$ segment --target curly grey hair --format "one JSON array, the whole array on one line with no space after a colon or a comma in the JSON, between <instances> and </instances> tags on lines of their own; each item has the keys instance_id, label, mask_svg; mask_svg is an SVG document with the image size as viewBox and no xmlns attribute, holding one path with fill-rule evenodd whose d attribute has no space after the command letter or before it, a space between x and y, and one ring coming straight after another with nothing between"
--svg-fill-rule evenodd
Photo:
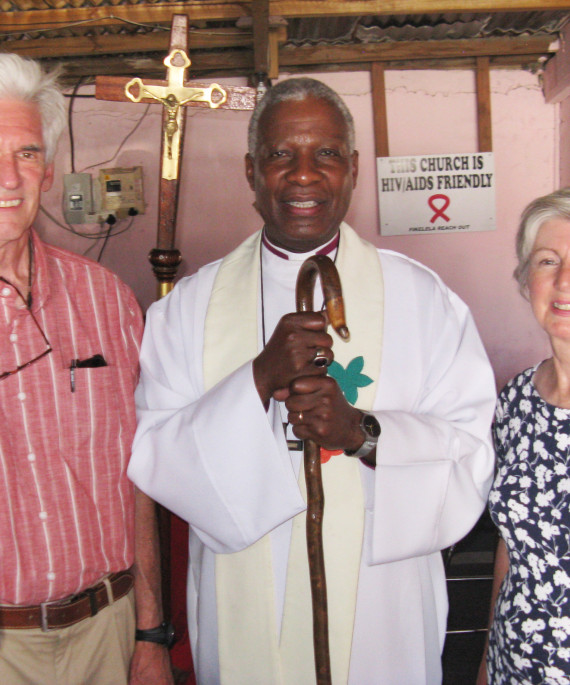
<instances>
[{"instance_id":1,"label":"curly grey hair","mask_svg":"<svg viewBox=\"0 0 570 685\"><path fill-rule=\"evenodd\" d=\"M259 123L260 119L265 111L284 101L293 100L300 101L310 97L326 101L336 108L341 115L346 125L348 137L349 153L353 154L355 147L355 135L353 118L347 106L338 94L331 88L318 80L306 77L296 77L281 82L269 89L255 109L249 123L248 132L248 152L254 158L257 147Z\"/></svg>"},{"instance_id":2,"label":"curly grey hair","mask_svg":"<svg viewBox=\"0 0 570 685\"><path fill-rule=\"evenodd\" d=\"M23 58L15 54L0 54L0 99L13 99L37 104L40 111L46 162L51 162L55 154L57 142L65 126L66 120L66 107L63 95L57 82L60 72L59 68L47 73L37 61Z\"/></svg>"},{"instance_id":3,"label":"curly grey hair","mask_svg":"<svg viewBox=\"0 0 570 685\"><path fill-rule=\"evenodd\" d=\"M519 285L520 292L526 297L530 260L537 234L541 226L546 222L553 219L562 219L570 221L570 187L565 187L545 196L537 198L526 207L522 214L516 238L516 251L518 263L513 274Z\"/></svg>"}]
</instances>

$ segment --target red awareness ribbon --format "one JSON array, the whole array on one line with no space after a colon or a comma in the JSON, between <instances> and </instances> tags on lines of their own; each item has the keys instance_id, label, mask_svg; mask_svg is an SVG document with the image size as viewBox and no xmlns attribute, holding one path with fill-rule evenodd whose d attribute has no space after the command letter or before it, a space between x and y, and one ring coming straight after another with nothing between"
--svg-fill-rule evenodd
<instances>
[{"instance_id":1,"label":"red awareness ribbon","mask_svg":"<svg viewBox=\"0 0 570 685\"><path fill-rule=\"evenodd\" d=\"M447 195L441 194L436 194L429 197L428 202L429 207L434 211L434 214L430 220L432 224L437 218L441 217L445 221L449 222L450 218L444 213L450 204L450 199ZM443 204L439 208L435 205L435 201L440 201L441 200Z\"/></svg>"}]
</instances>

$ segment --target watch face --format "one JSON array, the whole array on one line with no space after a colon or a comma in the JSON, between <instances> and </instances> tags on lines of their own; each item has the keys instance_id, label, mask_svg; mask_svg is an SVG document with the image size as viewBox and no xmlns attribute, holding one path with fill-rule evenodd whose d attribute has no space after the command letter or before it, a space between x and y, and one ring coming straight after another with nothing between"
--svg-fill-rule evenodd
<instances>
[{"instance_id":1,"label":"watch face","mask_svg":"<svg viewBox=\"0 0 570 685\"><path fill-rule=\"evenodd\" d=\"M362 421L362 425L367 434L374 438L378 438L380 434L380 426L376 418L372 415L366 414Z\"/></svg>"}]
</instances>

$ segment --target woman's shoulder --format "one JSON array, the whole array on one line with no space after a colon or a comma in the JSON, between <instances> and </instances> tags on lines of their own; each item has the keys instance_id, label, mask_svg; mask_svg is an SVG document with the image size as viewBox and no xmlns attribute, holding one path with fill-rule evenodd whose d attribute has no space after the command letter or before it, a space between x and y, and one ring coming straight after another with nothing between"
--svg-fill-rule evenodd
<instances>
[{"instance_id":1,"label":"woman's shoulder","mask_svg":"<svg viewBox=\"0 0 570 685\"><path fill-rule=\"evenodd\" d=\"M537 364L522 371L507 382L499 394L499 401L508 401L518 396L522 396L529 395L533 384L533 377L538 365Z\"/></svg>"},{"instance_id":2,"label":"woman's shoulder","mask_svg":"<svg viewBox=\"0 0 570 685\"><path fill-rule=\"evenodd\" d=\"M497 458L500 463L510 449L522 439L521 428L530 416L534 416L536 408L535 403L536 396L532 380L536 367L530 367L521 372L507 382L498 396L494 417L492 430Z\"/></svg>"},{"instance_id":3,"label":"woman's shoulder","mask_svg":"<svg viewBox=\"0 0 570 685\"><path fill-rule=\"evenodd\" d=\"M518 374L505 384L498 396L495 414L495 424L501 424L506 417L510 417L518 415L521 411L526 415L531 409L532 401L535 396L533 377L538 365L528 368Z\"/></svg>"}]
</instances>

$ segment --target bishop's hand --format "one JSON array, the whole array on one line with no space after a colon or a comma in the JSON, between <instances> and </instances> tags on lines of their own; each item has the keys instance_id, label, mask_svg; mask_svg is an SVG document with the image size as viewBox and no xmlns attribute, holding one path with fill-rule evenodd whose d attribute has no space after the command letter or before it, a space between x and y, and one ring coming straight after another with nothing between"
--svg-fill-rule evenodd
<instances>
[{"instance_id":1,"label":"bishop's hand","mask_svg":"<svg viewBox=\"0 0 570 685\"><path fill-rule=\"evenodd\" d=\"M326 332L327 322L325 315L319 312L290 313L281 318L265 348L253 361L253 373L258 394L266 408L272 397L280 402L289 398L291 384L297 379L303 377L325 377L327 364L333 360L332 337Z\"/></svg>"},{"instance_id":2,"label":"bishop's hand","mask_svg":"<svg viewBox=\"0 0 570 685\"><path fill-rule=\"evenodd\" d=\"M343 449L356 450L362 445L364 436L360 427L361 412L347 402L338 384L331 376L307 376L298 378L291 382L289 395L285 402L288 412L288 419L296 436L301 439L310 439L326 449L330 450Z\"/></svg>"}]
</instances>

